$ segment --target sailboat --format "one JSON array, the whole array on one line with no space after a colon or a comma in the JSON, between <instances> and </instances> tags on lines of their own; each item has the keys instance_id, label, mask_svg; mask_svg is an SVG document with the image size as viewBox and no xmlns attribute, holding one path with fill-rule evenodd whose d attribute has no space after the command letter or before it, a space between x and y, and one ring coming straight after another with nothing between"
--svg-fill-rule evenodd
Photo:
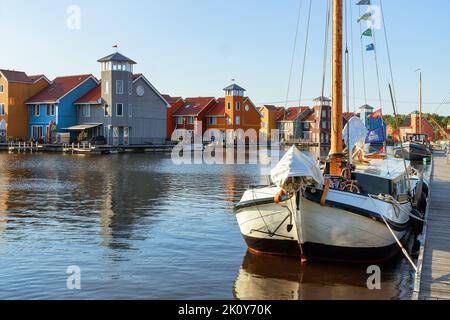
<instances>
[{"instance_id":1,"label":"sailboat","mask_svg":"<svg viewBox=\"0 0 450 320\"><path fill-rule=\"evenodd\" d=\"M313 158L301 152L294 145L271 172L272 185L251 188L245 192L240 202L235 207L235 212L239 226L250 252L258 254L283 255L301 257L302 261L318 259L358 262L380 262L389 260L405 250L403 244L408 242L412 229L411 217L420 214L413 208L425 198L423 181L409 177L410 163L404 160L387 157L383 159L364 159L363 149L358 149L349 157L344 154L343 146L342 113L343 98L342 89L342 17L343 5L342 0L333 0L333 90L331 151L323 171ZM408 190L416 190L412 194Z\"/></svg>"},{"instance_id":2,"label":"sailboat","mask_svg":"<svg viewBox=\"0 0 450 320\"><path fill-rule=\"evenodd\" d=\"M407 134L406 139L401 146L395 148L394 150L396 157L404 157L408 160L413 161L422 161L424 158L427 159L431 158L432 154L431 147L427 135L423 133L422 110L422 72L420 72L420 104L419 119L418 132L412 133ZM411 121L413 121L413 115L411 115Z\"/></svg>"}]
</instances>

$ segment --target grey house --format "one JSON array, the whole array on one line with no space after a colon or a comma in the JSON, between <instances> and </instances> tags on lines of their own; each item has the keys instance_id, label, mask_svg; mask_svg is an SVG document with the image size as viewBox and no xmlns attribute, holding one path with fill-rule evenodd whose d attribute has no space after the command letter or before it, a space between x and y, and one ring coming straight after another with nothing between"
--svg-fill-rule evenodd
<instances>
[{"instance_id":1,"label":"grey house","mask_svg":"<svg viewBox=\"0 0 450 320\"><path fill-rule=\"evenodd\" d=\"M101 65L101 80L96 87L75 102L78 118L78 125L70 129L77 131L87 131L89 138L104 137L109 145L127 145L160 144L165 143L166 129L166 122L168 103L148 80L141 74L133 74L133 66L137 63L119 53L115 53L98 60Z\"/></svg>"}]
</instances>

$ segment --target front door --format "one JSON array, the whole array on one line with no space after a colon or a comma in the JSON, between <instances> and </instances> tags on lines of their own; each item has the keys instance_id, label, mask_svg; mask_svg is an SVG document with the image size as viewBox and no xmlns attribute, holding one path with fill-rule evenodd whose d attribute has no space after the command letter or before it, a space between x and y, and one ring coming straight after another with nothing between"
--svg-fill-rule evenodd
<instances>
[{"instance_id":1,"label":"front door","mask_svg":"<svg viewBox=\"0 0 450 320\"><path fill-rule=\"evenodd\" d=\"M119 127L113 127L113 144L114 146L118 146L119 144Z\"/></svg>"},{"instance_id":2,"label":"front door","mask_svg":"<svg viewBox=\"0 0 450 320\"><path fill-rule=\"evenodd\" d=\"M129 145L129 127L124 127L123 130L123 141L124 145Z\"/></svg>"}]
</instances>

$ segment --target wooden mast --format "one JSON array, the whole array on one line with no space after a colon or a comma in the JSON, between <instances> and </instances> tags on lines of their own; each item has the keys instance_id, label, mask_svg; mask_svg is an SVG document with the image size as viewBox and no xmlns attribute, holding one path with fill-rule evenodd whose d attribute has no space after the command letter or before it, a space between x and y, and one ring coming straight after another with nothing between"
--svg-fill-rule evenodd
<instances>
[{"instance_id":1,"label":"wooden mast","mask_svg":"<svg viewBox=\"0 0 450 320\"><path fill-rule=\"evenodd\" d=\"M342 85L343 77L342 73L343 69L343 0L333 0L333 19L332 64L332 132L331 130L330 173L333 176L341 176L342 170L341 165L343 158L343 137L342 133L343 129L343 117L342 113L343 101L343 96Z\"/></svg>"}]
</instances>

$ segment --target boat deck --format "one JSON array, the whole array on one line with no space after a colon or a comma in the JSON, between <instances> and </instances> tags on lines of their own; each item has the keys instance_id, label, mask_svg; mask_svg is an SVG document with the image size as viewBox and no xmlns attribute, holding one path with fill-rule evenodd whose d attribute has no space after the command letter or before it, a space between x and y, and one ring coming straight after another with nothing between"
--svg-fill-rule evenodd
<instances>
[{"instance_id":1,"label":"boat deck","mask_svg":"<svg viewBox=\"0 0 450 320\"><path fill-rule=\"evenodd\" d=\"M448 165L446 155L442 152L436 152L434 155L434 168L433 177L430 190L431 198L428 206L427 223L424 235L424 240L418 262L419 266L417 274L413 298L417 300L450 300L450 210L449 205L450 183L450 165Z\"/></svg>"}]
</instances>

